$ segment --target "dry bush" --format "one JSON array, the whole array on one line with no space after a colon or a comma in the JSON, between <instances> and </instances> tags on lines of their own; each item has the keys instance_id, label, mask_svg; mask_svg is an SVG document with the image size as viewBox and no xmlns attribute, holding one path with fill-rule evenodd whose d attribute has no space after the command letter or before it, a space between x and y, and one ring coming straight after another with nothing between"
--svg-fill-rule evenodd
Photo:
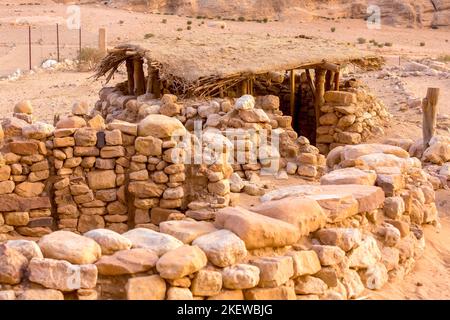
<instances>
[{"instance_id":1,"label":"dry bush","mask_svg":"<svg viewBox=\"0 0 450 320\"><path fill-rule=\"evenodd\" d=\"M79 62L79 67L80 71L89 71L94 69L97 63L99 63L104 56L104 54L97 48L88 47L84 47L79 54L78 58Z\"/></svg>"}]
</instances>

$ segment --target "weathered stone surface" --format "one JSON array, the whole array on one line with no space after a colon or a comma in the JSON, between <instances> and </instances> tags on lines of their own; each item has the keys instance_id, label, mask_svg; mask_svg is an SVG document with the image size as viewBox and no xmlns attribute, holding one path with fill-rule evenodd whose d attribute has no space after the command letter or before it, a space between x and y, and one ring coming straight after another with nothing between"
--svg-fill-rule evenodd
<instances>
[{"instance_id":1,"label":"weathered stone surface","mask_svg":"<svg viewBox=\"0 0 450 320\"><path fill-rule=\"evenodd\" d=\"M224 268L222 271L223 287L229 289L249 289L257 286L259 282L260 278L260 271L258 267L253 265L245 264L237 264L232 266Z\"/></svg>"},{"instance_id":2,"label":"weathered stone surface","mask_svg":"<svg viewBox=\"0 0 450 320\"><path fill-rule=\"evenodd\" d=\"M105 227L105 222L102 216L93 214L81 214L79 218L77 229L80 233L84 233L95 229L100 229Z\"/></svg>"},{"instance_id":3,"label":"weathered stone surface","mask_svg":"<svg viewBox=\"0 0 450 320\"><path fill-rule=\"evenodd\" d=\"M117 129L121 131L122 133L127 134L133 136L137 136L137 133L138 129L136 124L115 119L111 122L107 126L109 130L113 130Z\"/></svg>"},{"instance_id":4,"label":"weathered stone surface","mask_svg":"<svg viewBox=\"0 0 450 320\"><path fill-rule=\"evenodd\" d=\"M322 266L330 266L335 265L340 263L344 260L345 256L345 251L344 251L340 248L336 246L324 245L313 245L312 248L316 253L319 259Z\"/></svg>"},{"instance_id":5,"label":"weathered stone surface","mask_svg":"<svg viewBox=\"0 0 450 320\"><path fill-rule=\"evenodd\" d=\"M366 288L373 290L378 290L382 288L388 281L388 271L383 263L377 263L372 266L360 272L361 279Z\"/></svg>"},{"instance_id":6,"label":"weathered stone surface","mask_svg":"<svg viewBox=\"0 0 450 320\"><path fill-rule=\"evenodd\" d=\"M326 216L323 210L315 200L302 197L289 197L280 200L276 200L263 203L252 208L251 210L260 214L284 221L298 227L299 231L301 235L307 235L311 232L313 232L323 227L326 221Z\"/></svg>"},{"instance_id":7,"label":"weathered stone surface","mask_svg":"<svg viewBox=\"0 0 450 320\"><path fill-rule=\"evenodd\" d=\"M160 156L162 153L162 140L151 136L146 136L148 137L138 137L135 141L135 148L137 152L143 155L148 156Z\"/></svg>"},{"instance_id":8,"label":"weathered stone surface","mask_svg":"<svg viewBox=\"0 0 450 320\"><path fill-rule=\"evenodd\" d=\"M351 167L347 168L335 170L321 177L320 184L327 185L352 184L374 185L377 177L376 173L373 171L365 171L355 168Z\"/></svg>"},{"instance_id":9,"label":"weathered stone surface","mask_svg":"<svg viewBox=\"0 0 450 320\"><path fill-rule=\"evenodd\" d=\"M60 291L52 289L26 289L17 296L17 300L64 300L64 295Z\"/></svg>"},{"instance_id":10,"label":"weathered stone surface","mask_svg":"<svg viewBox=\"0 0 450 320\"><path fill-rule=\"evenodd\" d=\"M29 211L34 209L38 209L51 208L50 198L45 197L22 198L15 194L8 194L6 195L0 195L0 211L18 211L22 212Z\"/></svg>"},{"instance_id":11,"label":"weathered stone surface","mask_svg":"<svg viewBox=\"0 0 450 320\"><path fill-rule=\"evenodd\" d=\"M235 109L238 110L250 110L254 108L255 104L255 98L251 95L244 95L242 96L236 100L235 105Z\"/></svg>"},{"instance_id":12,"label":"weathered stone surface","mask_svg":"<svg viewBox=\"0 0 450 320\"><path fill-rule=\"evenodd\" d=\"M39 146L37 142L35 141L13 141L15 142L11 142L8 144L10 152L15 153L15 154L25 156L38 154L39 152Z\"/></svg>"},{"instance_id":13,"label":"weathered stone surface","mask_svg":"<svg viewBox=\"0 0 450 320\"><path fill-rule=\"evenodd\" d=\"M27 138L30 139L44 139L52 135L55 129L52 125L42 122L35 122L35 123L25 126L22 129L22 135Z\"/></svg>"},{"instance_id":14,"label":"weathered stone surface","mask_svg":"<svg viewBox=\"0 0 450 320\"><path fill-rule=\"evenodd\" d=\"M9 194L13 192L15 188L15 184L14 181L7 180L9 181L1 181L0 184L0 195L2 195Z\"/></svg>"},{"instance_id":15,"label":"weathered stone surface","mask_svg":"<svg viewBox=\"0 0 450 320\"><path fill-rule=\"evenodd\" d=\"M75 116L68 116L70 117L65 117L59 120L56 125L56 129L73 128L81 128L86 126L87 124L85 120L81 117Z\"/></svg>"},{"instance_id":16,"label":"weathered stone surface","mask_svg":"<svg viewBox=\"0 0 450 320\"><path fill-rule=\"evenodd\" d=\"M450 161L450 138L447 136L443 136L435 135L430 141L430 146L424 151L423 155L422 160L425 161L437 164L441 164Z\"/></svg>"},{"instance_id":17,"label":"weathered stone surface","mask_svg":"<svg viewBox=\"0 0 450 320\"><path fill-rule=\"evenodd\" d=\"M25 240L9 240L5 243L8 248L11 248L19 252L29 260L36 257L37 258L43 258L42 252L41 251L39 247L35 241Z\"/></svg>"},{"instance_id":18,"label":"weathered stone surface","mask_svg":"<svg viewBox=\"0 0 450 320\"><path fill-rule=\"evenodd\" d=\"M128 300L164 300L166 293L166 284L164 280L160 276L156 275L151 275L151 276L131 278L128 281L126 285L126 295Z\"/></svg>"},{"instance_id":19,"label":"weathered stone surface","mask_svg":"<svg viewBox=\"0 0 450 320\"><path fill-rule=\"evenodd\" d=\"M270 122L270 120L264 110L260 109L252 109L248 110L242 109L243 110L239 110L239 115L245 122L254 123L259 123Z\"/></svg>"},{"instance_id":20,"label":"weathered stone surface","mask_svg":"<svg viewBox=\"0 0 450 320\"><path fill-rule=\"evenodd\" d=\"M348 256L349 260L349 266L356 269L363 268L368 268L372 266L378 262L381 258L381 253L378 247L376 240L370 236L366 236L360 244L360 245L353 250Z\"/></svg>"},{"instance_id":21,"label":"weathered stone surface","mask_svg":"<svg viewBox=\"0 0 450 320\"><path fill-rule=\"evenodd\" d=\"M338 246L343 250L347 252L356 247L361 243L362 237L361 233L359 229L351 228L329 228L325 229L318 230L316 235L319 239L321 243L325 245Z\"/></svg>"},{"instance_id":22,"label":"weathered stone surface","mask_svg":"<svg viewBox=\"0 0 450 320\"><path fill-rule=\"evenodd\" d=\"M399 196L395 196L397 197L390 197L385 199L384 204L384 211L386 216L392 219L396 220L400 218L403 214L405 211L405 204L403 198Z\"/></svg>"},{"instance_id":23,"label":"weathered stone surface","mask_svg":"<svg viewBox=\"0 0 450 320\"><path fill-rule=\"evenodd\" d=\"M117 251L126 250L130 249L132 247L132 243L130 240L114 231L106 229L97 229L95 230L91 230L84 234L84 236L92 239L100 245L103 255L108 255L112 254Z\"/></svg>"},{"instance_id":24,"label":"weathered stone surface","mask_svg":"<svg viewBox=\"0 0 450 320\"><path fill-rule=\"evenodd\" d=\"M342 160L356 160L362 156L374 154L387 154L396 156L400 158L405 158L403 159L409 158L409 153L403 149L399 147L390 145L373 143L375 144L363 144L352 146L345 146L342 150Z\"/></svg>"},{"instance_id":25,"label":"weathered stone surface","mask_svg":"<svg viewBox=\"0 0 450 320\"><path fill-rule=\"evenodd\" d=\"M11 284L11 285L20 283L26 268L27 268L28 262L27 258L18 251L3 244L0 244L0 284Z\"/></svg>"},{"instance_id":26,"label":"weathered stone surface","mask_svg":"<svg viewBox=\"0 0 450 320\"><path fill-rule=\"evenodd\" d=\"M193 300L193 296L191 290L187 289L189 288L174 287L170 287L167 291L167 300Z\"/></svg>"},{"instance_id":27,"label":"weathered stone surface","mask_svg":"<svg viewBox=\"0 0 450 320\"><path fill-rule=\"evenodd\" d=\"M94 129L89 127L85 127L77 130L74 135L75 143L76 145L81 146L96 146L97 142L97 130Z\"/></svg>"},{"instance_id":28,"label":"weathered stone surface","mask_svg":"<svg viewBox=\"0 0 450 320\"><path fill-rule=\"evenodd\" d=\"M306 250L304 251L290 251L286 253L286 255L292 257L293 261L294 277L297 277L305 275L313 275L321 270L321 266L320 261L315 251L311 250Z\"/></svg>"},{"instance_id":29,"label":"weathered stone surface","mask_svg":"<svg viewBox=\"0 0 450 320\"><path fill-rule=\"evenodd\" d=\"M222 290L220 293L214 296L210 296L207 300L216 300L227 301L240 300L244 300L244 295L242 290Z\"/></svg>"},{"instance_id":30,"label":"weathered stone surface","mask_svg":"<svg viewBox=\"0 0 450 320\"><path fill-rule=\"evenodd\" d=\"M115 188L116 184L116 173L112 170L98 170L96 171L92 171L88 172L87 176L88 184L89 182L89 187L93 190L106 189Z\"/></svg>"},{"instance_id":31,"label":"weathered stone surface","mask_svg":"<svg viewBox=\"0 0 450 320\"><path fill-rule=\"evenodd\" d=\"M320 125L325 126L329 125L333 125L337 124L338 120L337 116L333 113L327 113L323 115L319 118L319 121Z\"/></svg>"},{"instance_id":32,"label":"weathered stone surface","mask_svg":"<svg viewBox=\"0 0 450 320\"><path fill-rule=\"evenodd\" d=\"M312 276L306 275L307 276L302 276L296 279L295 280L295 293L305 295L310 294L323 295L327 289L328 287L326 283L320 279Z\"/></svg>"},{"instance_id":33,"label":"weathered stone surface","mask_svg":"<svg viewBox=\"0 0 450 320\"><path fill-rule=\"evenodd\" d=\"M192 281L191 290L193 295L200 296L213 296L219 294L222 287L222 276L220 272L216 271L208 270L204 269L199 271L196 275Z\"/></svg>"},{"instance_id":34,"label":"weathered stone surface","mask_svg":"<svg viewBox=\"0 0 450 320\"><path fill-rule=\"evenodd\" d=\"M245 243L237 236L234 233L227 230L220 230L198 237L192 244L201 248L206 254L210 262L219 267L224 267L232 265L239 262L246 257L247 253Z\"/></svg>"},{"instance_id":35,"label":"weathered stone surface","mask_svg":"<svg viewBox=\"0 0 450 320\"><path fill-rule=\"evenodd\" d=\"M192 246L184 245L164 254L158 261L156 265L157 271L159 272L160 276L166 279L178 279L196 272L206 266L207 262L207 258L204 252L198 246Z\"/></svg>"},{"instance_id":36,"label":"weathered stone surface","mask_svg":"<svg viewBox=\"0 0 450 320\"><path fill-rule=\"evenodd\" d=\"M246 300L296 300L297 298L295 292L294 287L286 286L279 286L281 287L269 288L256 288L250 289L245 291L244 295Z\"/></svg>"},{"instance_id":37,"label":"weathered stone surface","mask_svg":"<svg viewBox=\"0 0 450 320\"><path fill-rule=\"evenodd\" d=\"M257 266L260 270L260 280L258 286L261 287L276 287L280 286L284 284L294 275L293 262L292 257L288 256L281 256L279 257L265 257L253 260L251 260L251 264Z\"/></svg>"},{"instance_id":38,"label":"weathered stone surface","mask_svg":"<svg viewBox=\"0 0 450 320\"><path fill-rule=\"evenodd\" d=\"M16 298L16 295L14 291L12 290L1 290L0 293L0 301L13 300L17 299Z\"/></svg>"},{"instance_id":39,"label":"weathered stone surface","mask_svg":"<svg viewBox=\"0 0 450 320\"><path fill-rule=\"evenodd\" d=\"M252 212L239 207L229 207L220 210L216 213L215 227L227 229L233 232L237 235L245 242L247 249L254 249L266 247L279 247L293 244L299 239L300 235L297 227L289 223Z\"/></svg>"},{"instance_id":40,"label":"weathered stone surface","mask_svg":"<svg viewBox=\"0 0 450 320\"><path fill-rule=\"evenodd\" d=\"M364 290L364 286L358 274L355 270L350 269L346 269L344 273L342 280L342 284L343 284L346 290L348 299L354 299L358 297L362 294Z\"/></svg>"},{"instance_id":41,"label":"weathered stone surface","mask_svg":"<svg viewBox=\"0 0 450 320\"><path fill-rule=\"evenodd\" d=\"M77 265L73 265L66 261L42 258L34 258L30 261L29 268L29 280L42 285L47 288L52 289L56 289L62 291L73 291L81 288L90 289L96 287L97 277L97 269L95 265L89 264L79 266Z\"/></svg>"},{"instance_id":42,"label":"weathered stone surface","mask_svg":"<svg viewBox=\"0 0 450 320\"><path fill-rule=\"evenodd\" d=\"M162 196L164 189L162 186L150 181L133 181L131 182L130 182L128 187L129 191L137 197L142 198L154 198L152 197L158 198Z\"/></svg>"},{"instance_id":43,"label":"weathered stone surface","mask_svg":"<svg viewBox=\"0 0 450 320\"><path fill-rule=\"evenodd\" d=\"M102 256L96 263L99 274L109 276L132 274L148 271L155 266L158 259L158 257L151 249L136 248L138 249L125 250L119 251L110 256Z\"/></svg>"},{"instance_id":44,"label":"weathered stone surface","mask_svg":"<svg viewBox=\"0 0 450 320\"><path fill-rule=\"evenodd\" d=\"M213 224L213 223L201 221L193 221L183 220L177 221L167 221L160 223L160 232L168 234L173 236L181 241L185 244L189 244L200 236L217 231Z\"/></svg>"},{"instance_id":45,"label":"weathered stone surface","mask_svg":"<svg viewBox=\"0 0 450 320\"><path fill-rule=\"evenodd\" d=\"M141 228L136 228L125 233L121 235L128 239L132 242L133 248L144 248L153 250L159 257L170 251L180 247L184 244L177 239L167 234L157 232L152 230Z\"/></svg>"},{"instance_id":46,"label":"weathered stone surface","mask_svg":"<svg viewBox=\"0 0 450 320\"><path fill-rule=\"evenodd\" d=\"M30 100L23 100L19 102L14 106L14 113L19 113L32 114L33 112L33 108Z\"/></svg>"},{"instance_id":47,"label":"weathered stone surface","mask_svg":"<svg viewBox=\"0 0 450 320\"><path fill-rule=\"evenodd\" d=\"M173 137L177 136L180 137L186 135L186 129L180 121L175 118L169 117L163 115L157 114L150 114L140 122L138 126L138 132L139 136L151 136L159 138Z\"/></svg>"},{"instance_id":48,"label":"weathered stone surface","mask_svg":"<svg viewBox=\"0 0 450 320\"><path fill-rule=\"evenodd\" d=\"M68 231L57 231L41 238L38 243L44 256L45 257L60 260L66 260L74 264L90 264L95 262L101 257L101 247L93 240Z\"/></svg>"},{"instance_id":49,"label":"weathered stone surface","mask_svg":"<svg viewBox=\"0 0 450 320\"><path fill-rule=\"evenodd\" d=\"M326 91L324 95L325 102L329 102L346 105L354 103L357 103L356 94L350 92L342 91Z\"/></svg>"}]
</instances>

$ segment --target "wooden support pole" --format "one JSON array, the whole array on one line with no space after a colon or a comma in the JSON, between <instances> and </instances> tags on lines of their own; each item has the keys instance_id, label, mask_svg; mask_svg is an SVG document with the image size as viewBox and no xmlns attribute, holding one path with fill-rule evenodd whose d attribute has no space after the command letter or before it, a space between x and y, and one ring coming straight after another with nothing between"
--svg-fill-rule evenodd
<instances>
[{"instance_id":1,"label":"wooden support pole","mask_svg":"<svg viewBox=\"0 0 450 320\"><path fill-rule=\"evenodd\" d=\"M434 135L436 130L436 125L438 109L437 106L439 98L439 94L440 88L428 88L427 92L427 96L422 100L423 122L423 145L424 151L428 147L431 139Z\"/></svg>"},{"instance_id":2,"label":"wooden support pole","mask_svg":"<svg viewBox=\"0 0 450 320\"><path fill-rule=\"evenodd\" d=\"M136 58L134 59L133 60L133 68L134 78L135 88L134 93L136 96L143 95L145 92L145 77L143 69L143 62L142 58Z\"/></svg>"},{"instance_id":3,"label":"wooden support pole","mask_svg":"<svg viewBox=\"0 0 450 320\"><path fill-rule=\"evenodd\" d=\"M339 71L340 68L339 65L331 63L325 62L323 63L319 66L322 69L324 69L335 72Z\"/></svg>"},{"instance_id":4,"label":"wooden support pole","mask_svg":"<svg viewBox=\"0 0 450 320\"><path fill-rule=\"evenodd\" d=\"M154 95L154 99L155 97L157 99L161 97L161 83L159 77L159 70L155 69L154 69L152 73L152 87L151 91Z\"/></svg>"},{"instance_id":5,"label":"wooden support pole","mask_svg":"<svg viewBox=\"0 0 450 320\"><path fill-rule=\"evenodd\" d=\"M334 89L335 91L339 91L340 89L339 90L340 84L340 72L338 71L339 72L335 72L334 77Z\"/></svg>"},{"instance_id":6,"label":"wooden support pole","mask_svg":"<svg viewBox=\"0 0 450 320\"><path fill-rule=\"evenodd\" d=\"M294 120L295 106L295 83L295 69L291 69L293 70L290 70L290 115Z\"/></svg>"},{"instance_id":7,"label":"wooden support pole","mask_svg":"<svg viewBox=\"0 0 450 320\"><path fill-rule=\"evenodd\" d=\"M133 95L134 93L134 76L133 67L133 63L132 59L127 59L126 62L127 75L128 85L128 93L129 95Z\"/></svg>"},{"instance_id":8,"label":"wooden support pole","mask_svg":"<svg viewBox=\"0 0 450 320\"><path fill-rule=\"evenodd\" d=\"M248 94L248 82L247 80L243 80L241 83L240 94L241 96L244 95Z\"/></svg>"},{"instance_id":9,"label":"wooden support pole","mask_svg":"<svg viewBox=\"0 0 450 320\"><path fill-rule=\"evenodd\" d=\"M106 55L107 51L107 38L106 29L104 28L99 28L99 32L98 45L99 51L104 55Z\"/></svg>"},{"instance_id":10,"label":"wooden support pole","mask_svg":"<svg viewBox=\"0 0 450 320\"><path fill-rule=\"evenodd\" d=\"M325 91L328 91L333 90L334 72L332 71L327 70L326 72L325 81Z\"/></svg>"},{"instance_id":11,"label":"wooden support pole","mask_svg":"<svg viewBox=\"0 0 450 320\"><path fill-rule=\"evenodd\" d=\"M152 87L152 69L150 65L151 64L148 64L147 73L148 74L146 86L146 94L151 93Z\"/></svg>"},{"instance_id":12,"label":"wooden support pole","mask_svg":"<svg viewBox=\"0 0 450 320\"><path fill-rule=\"evenodd\" d=\"M316 122L316 126L317 128L320 124L319 123L319 119L321 115L321 110L320 112L321 107L324 103L325 83L325 69L319 68L315 70L315 89L316 87L315 96L315 110Z\"/></svg>"}]
</instances>

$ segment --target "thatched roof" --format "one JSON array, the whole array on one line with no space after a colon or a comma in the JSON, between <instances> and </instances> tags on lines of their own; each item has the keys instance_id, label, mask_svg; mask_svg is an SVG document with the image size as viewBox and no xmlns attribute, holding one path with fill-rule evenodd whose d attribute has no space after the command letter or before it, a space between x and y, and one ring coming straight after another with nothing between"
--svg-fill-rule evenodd
<instances>
[{"instance_id":1,"label":"thatched roof","mask_svg":"<svg viewBox=\"0 0 450 320\"><path fill-rule=\"evenodd\" d=\"M197 86L215 81L239 81L249 75L257 75L270 72L300 68L306 65L319 64L325 60L334 63L341 63L367 57L367 55L354 47L322 39L293 37L260 36L241 34L236 35L226 34L222 35L206 35L201 38L181 38L176 39L158 36L144 41L127 43L119 46L110 51L97 68L96 78L108 74L108 81L121 63L128 58L135 55L143 57L160 71L161 80L170 80L184 91L192 90Z\"/></svg>"}]
</instances>

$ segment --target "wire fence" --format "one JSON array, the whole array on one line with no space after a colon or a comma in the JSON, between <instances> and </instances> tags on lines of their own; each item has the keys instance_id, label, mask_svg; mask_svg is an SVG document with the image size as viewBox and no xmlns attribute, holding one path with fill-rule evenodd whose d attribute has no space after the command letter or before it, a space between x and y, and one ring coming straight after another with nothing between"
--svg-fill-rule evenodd
<instances>
[{"instance_id":1,"label":"wire fence","mask_svg":"<svg viewBox=\"0 0 450 320\"><path fill-rule=\"evenodd\" d=\"M6 28L0 28L0 76L6 76L12 74L18 69L22 71L28 70L37 66L41 66L44 61L50 59L62 62L66 59L74 60L78 58L81 49L85 47L97 47L97 35L91 32L85 32L82 27L79 29L70 29L66 26L61 24L37 26L17 26Z\"/></svg>"}]
</instances>

